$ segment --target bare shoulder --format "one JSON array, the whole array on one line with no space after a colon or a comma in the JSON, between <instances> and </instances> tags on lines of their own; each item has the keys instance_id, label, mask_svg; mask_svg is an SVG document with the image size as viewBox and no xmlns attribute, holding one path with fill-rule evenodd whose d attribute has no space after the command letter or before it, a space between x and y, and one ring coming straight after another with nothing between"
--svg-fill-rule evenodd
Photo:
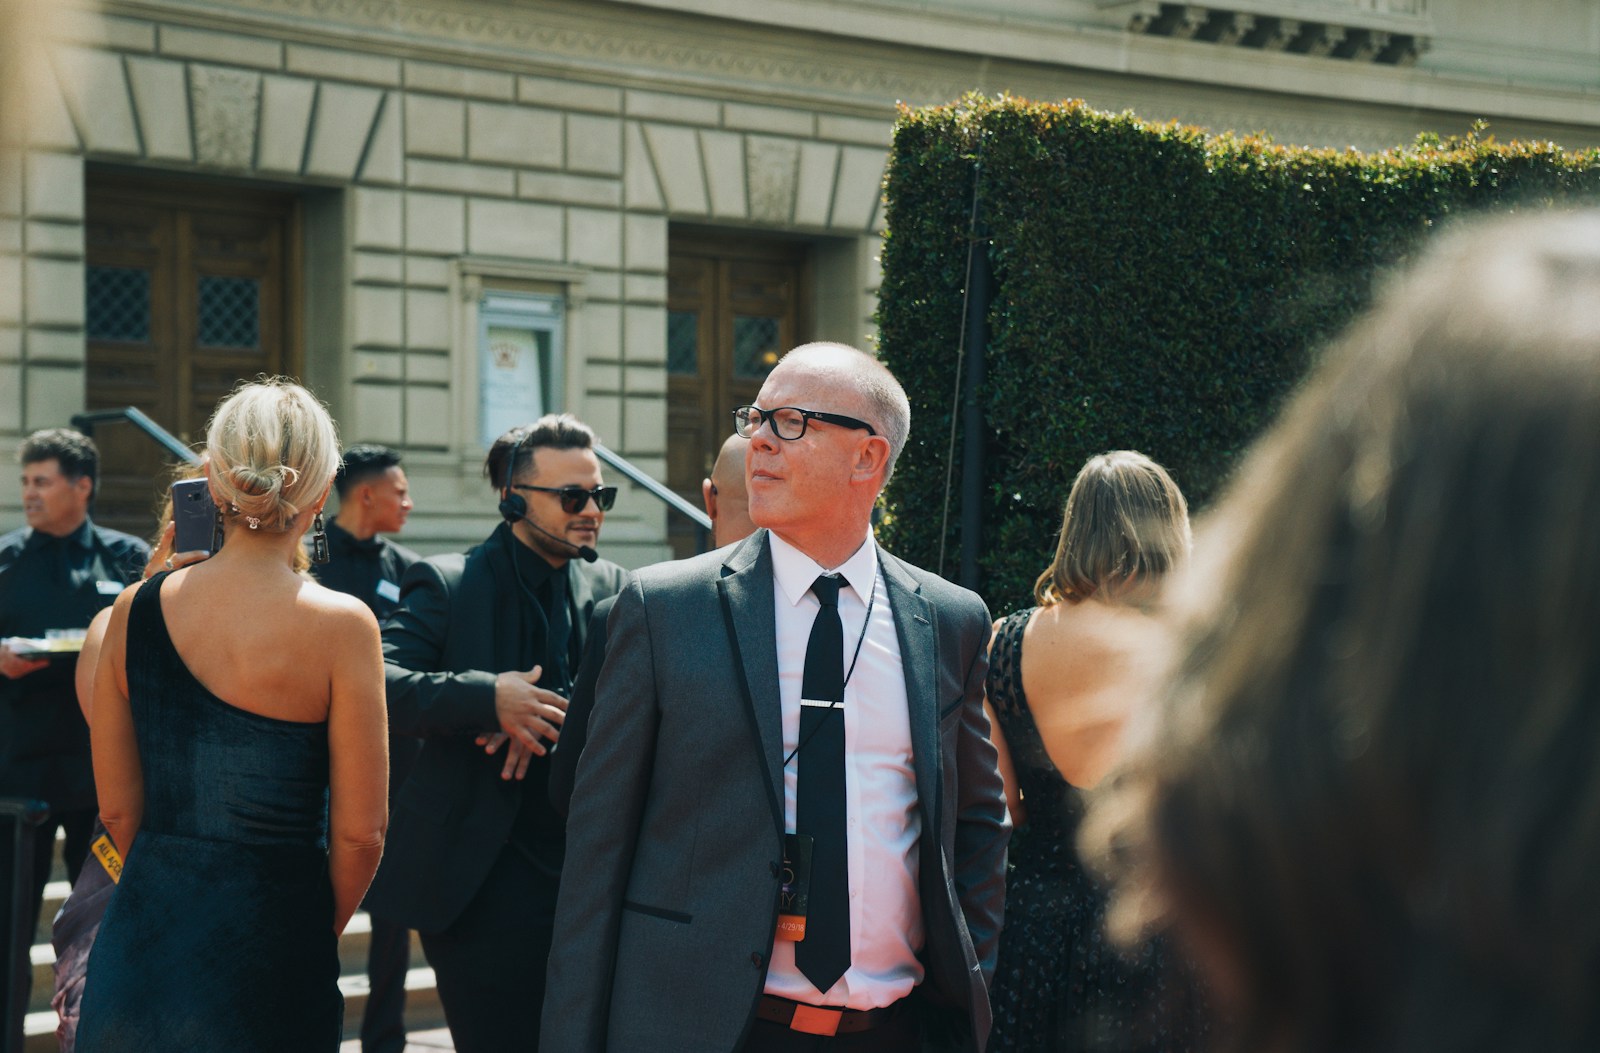
<instances>
[{"instance_id":1,"label":"bare shoulder","mask_svg":"<svg viewBox=\"0 0 1600 1053\"><path fill-rule=\"evenodd\" d=\"M146 582L140 581L127 586L118 594L112 605L97 614L96 619L101 622L101 631L102 635L114 625L119 632L124 631L134 599Z\"/></svg>"},{"instance_id":2,"label":"bare shoulder","mask_svg":"<svg viewBox=\"0 0 1600 1053\"><path fill-rule=\"evenodd\" d=\"M1092 599L1077 603L1060 603L1039 609L1029 624L1028 634L1091 653L1124 650L1135 647L1146 638L1153 619L1136 609L1098 602Z\"/></svg>"},{"instance_id":3,"label":"bare shoulder","mask_svg":"<svg viewBox=\"0 0 1600 1053\"><path fill-rule=\"evenodd\" d=\"M108 653L117 657L125 651L130 611L136 594L143 583L137 583L124 589L112 604L98 612L86 631L84 645L79 657L79 666L87 665L91 671L98 663L100 656Z\"/></svg>"},{"instance_id":4,"label":"bare shoulder","mask_svg":"<svg viewBox=\"0 0 1600 1053\"><path fill-rule=\"evenodd\" d=\"M1039 610L1024 632L1024 679L1041 693L1086 700L1110 685L1125 684L1158 652L1158 627L1154 619L1134 609L1112 606L1091 600L1076 604L1058 604Z\"/></svg>"},{"instance_id":5,"label":"bare shoulder","mask_svg":"<svg viewBox=\"0 0 1600 1053\"><path fill-rule=\"evenodd\" d=\"M301 584L297 598L297 604L305 614L315 620L319 632L357 633L362 634L377 630L376 618L365 604L355 597L326 587L309 579Z\"/></svg>"}]
</instances>

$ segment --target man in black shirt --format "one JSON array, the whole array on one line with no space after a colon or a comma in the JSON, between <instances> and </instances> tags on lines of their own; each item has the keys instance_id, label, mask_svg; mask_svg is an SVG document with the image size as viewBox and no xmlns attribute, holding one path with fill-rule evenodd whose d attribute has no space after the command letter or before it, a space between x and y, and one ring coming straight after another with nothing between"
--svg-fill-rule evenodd
<instances>
[{"instance_id":1,"label":"man in black shirt","mask_svg":"<svg viewBox=\"0 0 1600 1053\"><path fill-rule=\"evenodd\" d=\"M50 429L32 433L19 448L25 527L0 537L0 795L42 799L50 808L49 818L37 829L30 932L35 928L58 826L65 830L65 863L69 877L75 881L83 863L97 809L87 728L74 692L75 653L45 658L28 656L26 645L12 639L42 639L49 630L81 630L130 583L138 580L149 557L149 546L135 537L94 525L88 516L96 482L98 452L91 440L74 430ZM7 904L15 862L10 829L0 831L0 889ZM26 964L27 940L21 940L20 982L25 986L32 975ZM11 945L9 923L0 917L1 947Z\"/></svg>"},{"instance_id":2,"label":"man in black shirt","mask_svg":"<svg viewBox=\"0 0 1600 1053\"><path fill-rule=\"evenodd\" d=\"M370 910L419 930L458 1053L535 1053L566 829L548 800L548 746L556 740L595 603L620 591L626 571L598 558L593 548L617 490L604 486L591 429L570 415L551 415L499 437L484 464L505 522L470 552L424 559L407 570L400 605L384 628L387 697L394 728L423 738L423 751L395 803L383 862L367 898Z\"/></svg>"},{"instance_id":3,"label":"man in black shirt","mask_svg":"<svg viewBox=\"0 0 1600 1053\"><path fill-rule=\"evenodd\" d=\"M321 584L363 600L382 623L399 605L401 583L406 569L421 558L416 553L379 535L401 531L413 506L399 453L382 445L358 444L346 449L334 485L339 497L339 513L326 530L330 561L310 568ZM406 1043L404 1023L405 981L410 962L410 930L402 926L370 912L371 920L368 960L369 995L361 1025L362 1053L401 1053ZM391 725L389 737L390 776L389 799L392 812L397 791L408 776L422 744L415 738L397 733Z\"/></svg>"},{"instance_id":4,"label":"man in black shirt","mask_svg":"<svg viewBox=\"0 0 1600 1053\"><path fill-rule=\"evenodd\" d=\"M326 531L331 559L328 563L312 566L312 573L327 587L358 597L370 607L381 623L398 607L401 581L406 569L421 558L409 549L379 535L401 532L414 505L399 453L382 445L358 444L348 448L334 484L339 497L339 512Z\"/></svg>"}]
</instances>

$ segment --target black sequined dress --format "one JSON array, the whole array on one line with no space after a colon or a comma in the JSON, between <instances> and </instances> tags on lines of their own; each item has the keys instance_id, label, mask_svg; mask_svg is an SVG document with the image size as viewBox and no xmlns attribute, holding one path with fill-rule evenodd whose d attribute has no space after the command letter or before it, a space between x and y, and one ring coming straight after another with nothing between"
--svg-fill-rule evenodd
<instances>
[{"instance_id":1,"label":"black sequined dress","mask_svg":"<svg viewBox=\"0 0 1600 1053\"><path fill-rule=\"evenodd\" d=\"M1001 621L992 649L986 689L1008 746L1028 818L1014 832L1009 848L1007 899L991 1001L995 1020L987 1050L1115 1053L1176 1052L1201 1048L1188 982L1178 982L1159 943L1149 943L1134 951L1116 949L1103 934L1107 896L1081 864L1076 849L1076 833L1084 811L1084 792L1066 782L1048 756L1023 691L1021 665L1023 632L1035 608L1014 613Z\"/></svg>"}]
</instances>

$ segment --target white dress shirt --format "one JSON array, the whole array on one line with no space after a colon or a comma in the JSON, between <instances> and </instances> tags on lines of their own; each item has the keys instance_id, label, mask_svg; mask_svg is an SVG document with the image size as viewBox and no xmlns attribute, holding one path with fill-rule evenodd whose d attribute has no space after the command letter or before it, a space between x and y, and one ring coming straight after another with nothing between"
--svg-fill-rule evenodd
<instances>
[{"instance_id":1,"label":"white dress shirt","mask_svg":"<svg viewBox=\"0 0 1600 1053\"><path fill-rule=\"evenodd\" d=\"M909 994L925 973L915 954L923 947L924 934L917 882L920 824L902 656L886 590L880 578L876 546L869 532L860 548L839 568L825 568L771 532L778 668L785 758L794 752L799 740L802 677L810 631L820 604L809 588L825 572L844 577L837 604L843 627L845 669L849 675L843 703L851 961L850 967L827 992L821 992L796 968L793 941L776 939L766 978L765 992L806 1003L864 1010L886 1006ZM804 758L803 750L784 767L785 830L795 830L797 771ZM849 672L859 638L862 642L853 672ZM870 602L870 621L861 637Z\"/></svg>"}]
</instances>

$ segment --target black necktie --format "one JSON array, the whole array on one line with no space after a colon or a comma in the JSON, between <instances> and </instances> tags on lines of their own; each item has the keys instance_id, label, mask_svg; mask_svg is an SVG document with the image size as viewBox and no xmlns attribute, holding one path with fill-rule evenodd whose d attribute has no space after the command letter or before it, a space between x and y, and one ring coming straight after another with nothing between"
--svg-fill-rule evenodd
<instances>
[{"instance_id":1,"label":"black necktie","mask_svg":"<svg viewBox=\"0 0 1600 1053\"><path fill-rule=\"evenodd\" d=\"M804 665L799 735L801 746L797 767L796 833L813 838L812 867L804 938L796 945L796 966L819 991L827 992L850 965L849 885L846 824L843 630L837 604L841 578L820 576L810 589L821 604L811 629Z\"/></svg>"}]
</instances>

